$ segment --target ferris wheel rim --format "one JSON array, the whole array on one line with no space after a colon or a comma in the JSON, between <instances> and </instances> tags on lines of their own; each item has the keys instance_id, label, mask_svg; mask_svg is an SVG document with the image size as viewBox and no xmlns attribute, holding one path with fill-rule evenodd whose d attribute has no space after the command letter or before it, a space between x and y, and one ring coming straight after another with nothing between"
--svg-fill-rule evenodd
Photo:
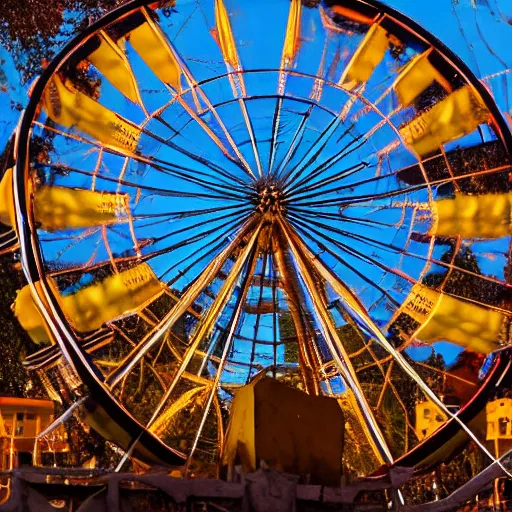
<instances>
[{"instance_id":1,"label":"ferris wheel rim","mask_svg":"<svg viewBox=\"0 0 512 512\"><path fill-rule=\"evenodd\" d=\"M64 61L85 41L103 27L132 12L151 3L151 0L133 0L110 12L78 34L53 58L36 83L27 107L22 116L17 133L17 151L15 179L15 189L17 216L17 228L22 254L23 270L30 284L40 282L44 297L51 309L50 326L63 351L75 368L81 379L91 388L96 389L96 396L109 395L104 404L113 402L120 408L118 417L129 416L145 434L175 454L174 464L183 463L183 458L154 435L135 419L131 413L121 406L105 387L102 381L86 359L86 354L78 347L74 348L75 336L68 324L58 303L47 285L45 272L41 268L41 253L33 221L28 214L27 199L24 180L29 161L28 150L33 121L39 101L48 82ZM512 134L503 115L499 110L489 91L462 60L443 43L424 28L397 10L389 7L376 0L356 0L357 4L369 5L392 17L436 49L453 67L461 72L467 82L475 88L484 100L492 115L497 129L497 136L503 143L508 153L512 155ZM434 439L441 439L441 430L423 441L417 448ZM493 372L498 369L498 357L492 368ZM402 460L412 452L408 452L398 460ZM481 390L478 390L474 397L480 396ZM337 4L343 4L345 0L338 0ZM463 406L461 412L465 410L467 406Z\"/></svg>"}]
</instances>

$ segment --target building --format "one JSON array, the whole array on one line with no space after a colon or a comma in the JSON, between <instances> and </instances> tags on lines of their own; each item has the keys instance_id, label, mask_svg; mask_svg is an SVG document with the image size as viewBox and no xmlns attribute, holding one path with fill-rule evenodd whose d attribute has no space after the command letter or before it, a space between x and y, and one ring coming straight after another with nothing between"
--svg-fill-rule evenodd
<instances>
[{"instance_id":1,"label":"building","mask_svg":"<svg viewBox=\"0 0 512 512\"><path fill-rule=\"evenodd\" d=\"M11 397L0 397L0 470L8 470L24 466L38 466L46 463L53 454L69 451L66 441L64 432L62 428L57 428L43 438L38 439L38 435L50 425L54 418L54 406L53 401Z\"/></svg>"}]
</instances>

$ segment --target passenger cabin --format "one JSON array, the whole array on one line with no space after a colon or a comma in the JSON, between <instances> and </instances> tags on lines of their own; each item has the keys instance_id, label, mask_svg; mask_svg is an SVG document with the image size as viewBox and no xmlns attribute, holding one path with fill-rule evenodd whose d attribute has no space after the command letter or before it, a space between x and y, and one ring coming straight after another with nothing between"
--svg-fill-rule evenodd
<instances>
[{"instance_id":1,"label":"passenger cabin","mask_svg":"<svg viewBox=\"0 0 512 512\"><path fill-rule=\"evenodd\" d=\"M233 404L221 462L222 470L230 481L234 479L234 467L239 465L243 473L250 473L260 468L263 460L268 467L291 474L300 475L300 481L320 485L339 486L341 481L345 419L343 411L335 398L309 395L272 378L262 378L237 389Z\"/></svg>"},{"instance_id":2,"label":"passenger cabin","mask_svg":"<svg viewBox=\"0 0 512 512\"><path fill-rule=\"evenodd\" d=\"M420 441L428 437L436 431L440 426L444 424L447 418L443 411L435 404L429 401L426 401L416 404L416 421L415 428L417 436Z\"/></svg>"},{"instance_id":3,"label":"passenger cabin","mask_svg":"<svg viewBox=\"0 0 512 512\"><path fill-rule=\"evenodd\" d=\"M499 457L512 448L512 398L501 398L487 403L486 408L487 430L486 440L490 441L494 441L496 456Z\"/></svg>"}]
</instances>

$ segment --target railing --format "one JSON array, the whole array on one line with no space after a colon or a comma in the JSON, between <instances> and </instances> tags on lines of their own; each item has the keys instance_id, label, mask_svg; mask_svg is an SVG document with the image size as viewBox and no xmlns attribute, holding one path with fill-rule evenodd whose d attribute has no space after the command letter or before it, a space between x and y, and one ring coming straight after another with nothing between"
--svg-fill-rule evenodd
<instances>
[{"instance_id":1,"label":"railing","mask_svg":"<svg viewBox=\"0 0 512 512\"><path fill-rule=\"evenodd\" d=\"M297 477L283 474L273 470L261 470L244 476L239 483L210 480L180 479L157 473L142 475L114 473L105 473L83 469L26 468L7 472L0 472L0 476L11 479L10 499L0 507L0 512L9 512L17 510L48 510L48 504L57 495L61 501L68 501L68 511L95 512L100 509L110 512L120 512L126 508L126 504L141 501L147 504L158 498L165 504L157 510L190 511L235 511L251 509L255 512L267 512L271 510L294 511L298 502L314 504L314 510L332 510L334 506L350 505L350 511L383 511L383 504L355 501L359 494L389 490L389 496L397 496L397 490L412 477L412 469L395 467L380 478L365 478L344 487L333 488L316 485L297 485ZM392 503L393 509L400 512L439 512L462 509L465 504L477 505L476 495L492 488L492 481L503 476L503 470L497 463L493 463L446 498L422 505L402 505L397 499ZM480 511L487 510L495 512L509 510L507 502L484 504ZM77 509L72 508L73 496L83 495L86 491L94 500L87 500ZM511 451L499 460L506 468L511 469ZM153 510L152 506L138 509Z\"/></svg>"},{"instance_id":2,"label":"railing","mask_svg":"<svg viewBox=\"0 0 512 512\"><path fill-rule=\"evenodd\" d=\"M55 453L68 451L64 433L59 433L53 432L43 437L40 434L36 436L30 436L16 435L12 434L7 436L0 436L0 448L2 457L0 459L0 470L12 470L17 467L16 456L18 452L27 452L32 454L32 465L37 466L41 464L40 459L41 452L53 452ZM6 451L9 455L8 460L8 464L5 464L5 455ZM29 445L31 449L26 449Z\"/></svg>"}]
</instances>

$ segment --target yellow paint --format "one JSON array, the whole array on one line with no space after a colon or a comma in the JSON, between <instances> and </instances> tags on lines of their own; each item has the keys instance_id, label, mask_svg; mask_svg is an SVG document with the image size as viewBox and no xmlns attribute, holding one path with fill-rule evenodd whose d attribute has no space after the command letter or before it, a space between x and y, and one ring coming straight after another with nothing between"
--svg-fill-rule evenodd
<instances>
[{"instance_id":1,"label":"yellow paint","mask_svg":"<svg viewBox=\"0 0 512 512\"><path fill-rule=\"evenodd\" d=\"M110 276L99 282L81 289L74 294L58 297L61 307L72 326L79 332L86 332L98 329L106 322L130 313L135 312L138 308L161 292L163 286L156 277L148 264L143 263L132 268Z\"/></svg>"},{"instance_id":2,"label":"yellow paint","mask_svg":"<svg viewBox=\"0 0 512 512\"><path fill-rule=\"evenodd\" d=\"M241 68L236 46L227 10L222 0L215 0L215 14L216 24L219 42L224 59L230 64L233 69L237 70Z\"/></svg>"},{"instance_id":3,"label":"yellow paint","mask_svg":"<svg viewBox=\"0 0 512 512\"><path fill-rule=\"evenodd\" d=\"M403 312L421 324L417 330L412 336L428 343L439 341L448 341L466 348L471 351L487 354L499 348L499 339L505 316L501 312L441 293L420 284L416 284L403 304L395 314L392 321Z\"/></svg>"},{"instance_id":4,"label":"yellow paint","mask_svg":"<svg viewBox=\"0 0 512 512\"><path fill-rule=\"evenodd\" d=\"M29 285L25 285L18 293L12 308L16 317L24 330L28 333L33 342L38 344L49 342L52 338L49 330L42 316L37 307L32 295L31 290Z\"/></svg>"},{"instance_id":5,"label":"yellow paint","mask_svg":"<svg viewBox=\"0 0 512 512\"><path fill-rule=\"evenodd\" d=\"M58 75L54 75L47 85L43 95L43 107L51 119L58 124L67 128L75 128L103 144L130 151L135 151L141 133L140 129L115 113L74 88L70 82L64 83Z\"/></svg>"},{"instance_id":6,"label":"yellow paint","mask_svg":"<svg viewBox=\"0 0 512 512\"><path fill-rule=\"evenodd\" d=\"M430 62L428 58L430 51L427 51L413 58L412 61L403 68L393 85L395 91L402 106L406 106L410 104L429 86L435 81L439 82L445 89L449 89L450 86L444 78Z\"/></svg>"},{"instance_id":7,"label":"yellow paint","mask_svg":"<svg viewBox=\"0 0 512 512\"><path fill-rule=\"evenodd\" d=\"M34 217L39 228L48 231L75 229L104 225L116 222L120 216L126 214L126 205L128 201L128 196L124 194L118 194L53 186L53 187L44 186L33 193ZM12 169L8 169L0 183L0 222L11 227L15 227L15 216L13 192Z\"/></svg>"},{"instance_id":8,"label":"yellow paint","mask_svg":"<svg viewBox=\"0 0 512 512\"><path fill-rule=\"evenodd\" d=\"M34 196L34 215L36 220L44 230L51 231L82 228L110 224L116 222L119 216L126 213L127 195L76 189L70 189L63 187L44 187L37 190Z\"/></svg>"},{"instance_id":9,"label":"yellow paint","mask_svg":"<svg viewBox=\"0 0 512 512\"><path fill-rule=\"evenodd\" d=\"M0 182L0 222L7 226L14 227L16 222L15 217L14 197L13 190L13 169L9 167L5 172Z\"/></svg>"},{"instance_id":10,"label":"yellow paint","mask_svg":"<svg viewBox=\"0 0 512 512\"><path fill-rule=\"evenodd\" d=\"M488 440L512 440L512 398L502 398L486 403L486 409L487 431L486 438Z\"/></svg>"},{"instance_id":11,"label":"yellow paint","mask_svg":"<svg viewBox=\"0 0 512 512\"><path fill-rule=\"evenodd\" d=\"M285 36L282 55L281 66L283 68L290 68L292 65L299 47L300 42L301 22L302 5L301 0L291 0L289 14Z\"/></svg>"},{"instance_id":12,"label":"yellow paint","mask_svg":"<svg viewBox=\"0 0 512 512\"><path fill-rule=\"evenodd\" d=\"M160 28L148 18L148 21L130 32L127 39L146 64L155 74L161 81L173 87L176 91L181 92L181 68Z\"/></svg>"},{"instance_id":13,"label":"yellow paint","mask_svg":"<svg viewBox=\"0 0 512 512\"><path fill-rule=\"evenodd\" d=\"M101 42L99 48L88 56L88 60L106 77L108 81L130 100L135 103L140 104L140 95L135 77L126 56L121 49L105 32L101 31L98 36Z\"/></svg>"},{"instance_id":14,"label":"yellow paint","mask_svg":"<svg viewBox=\"0 0 512 512\"><path fill-rule=\"evenodd\" d=\"M415 429L417 437L421 441L432 434L447 421L447 417L435 403L429 401L425 401L417 404L415 409L416 417Z\"/></svg>"},{"instance_id":15,"label":"yellow paint","mask_svg":"<svg viewBox=\"0 0 512 512\"><path fill-rule=\"evenodd\" d=\"M244 451L248 457L248 461L252 469L256 471L256 458L255 425L254 408L255 410L254 387L256 382L252 382L251 384L238 388L235 393L230 412L230 420L225 440L223 452L221 458L222 465L233 465L239 448L239 444L244 445Z\"/></svg>"},{"instance_id":16,"label":"yellow paint","mask_svg":"<svg viewBox=\"0 0 512 512\"><path fill-rule=\"evenodd\" d=\"M421 157L429 154L437 150L445 143L457 139L474 131L479 125L488 121L490 115L482 100L476 91L469 85L461 88L452 93L435 105L429 110L421 114L401 129L400 133L405 143L409 146Z\"/></svg>"},{"instance_id":17,"label":"yellow paint","mask_svg":"<svg viewBox=\"0 0 512 512\"><path fill-rule=\"evenodd\" d=\"M465 239L479 238L490 239L505 237L512 234L511 224L512 206L512 193L505 193L501 194L465 195L457 195L453 198L442 199L434 202L434 222L428 234L449 237L460 236Z\"/></svg>"},{"instance_id":18,"label":"yellow paint","mask_svg":"<svg viewBox=\"0 0 512 512\"><path fill-rule=\"evenodd\" d=\"M340 80L340 84L348 88L353 88L368 81L374 70L380 63L383 59L389 47L389 43L387 31L377 24L373 24L363 39L355 53L349 62Z\"/></svg>"},{"instance_id":19,"label":"yellow paint","mask_svg":"<svg viewBox=\"0 0 512 512\"><path fill-rule=\"evenodd\" d=\"M142 263L132 268L110 276L101 281L85 287L73 294L64 296L60 294L54 282L50 281L50 285L63 312L73 328L79 332L89 332L100 328L104 323L134 312L161 292L163 285L156 277L148 264ZM22 326L36 343L50 341L51 337L44 320L35 303L28 285L19 292L13 307L16 316Z\"/></svg>"}]
</instances>

